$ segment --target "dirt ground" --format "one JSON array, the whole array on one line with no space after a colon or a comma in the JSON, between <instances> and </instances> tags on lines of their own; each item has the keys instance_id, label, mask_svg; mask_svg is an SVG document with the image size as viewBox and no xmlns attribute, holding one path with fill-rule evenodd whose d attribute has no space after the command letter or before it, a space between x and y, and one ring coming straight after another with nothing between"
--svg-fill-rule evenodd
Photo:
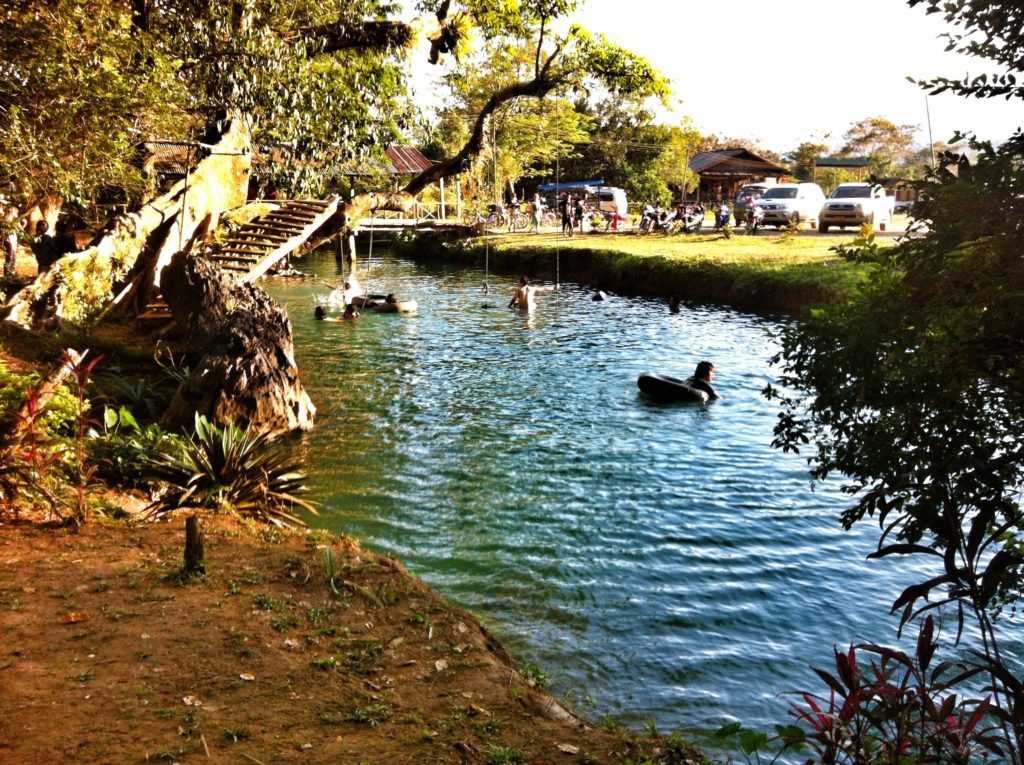
<instances>
[{"instance_id":1,"label":"dirt ground","mask_svg":"<svg viewBox=\"0 0 1024 765\"><path fill-rule=\"evenodd\" d=\"M354 542L317 533L287 533L225 520L205 520L207 574L193 579L181 575L184 521L182 516L167 524L96 522L77 532L22 522L0 524L0 762L10 765L46 763L331 763L335 765L461 763L689 763L703 759L671 742L639 741L622 732L582 723L516 671L506 653L471 615L447 604L394 560L361 550Z\"/></svg>"}]
</instances>

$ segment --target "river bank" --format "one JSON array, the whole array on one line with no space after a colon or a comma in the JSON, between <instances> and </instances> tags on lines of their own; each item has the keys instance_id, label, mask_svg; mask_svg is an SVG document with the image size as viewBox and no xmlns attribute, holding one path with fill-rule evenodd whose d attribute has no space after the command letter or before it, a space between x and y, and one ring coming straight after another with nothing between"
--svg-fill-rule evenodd
<instances>
[{"instance_id":1,"label":"river bank","mask_svg":"<svg viewBox=\"0 0 1024 765\"><path fill-rule=\"evenodd\" d=\"M845 261L831 248L854 241L855 232L825 236L804 232L791 238L771 231L756 237L734 235L730 240L717 233L670 237L655 235L643 237L628 233L588 233L568 239L550 230L540 234L492 234L466 239L439 232L426 231L398 237L392 245L395 252L413 259L449 261L489 269L504 275L525 274L550 281L572 281L625 295L669 298L673 293L681 299L706 304L722 304L741 310L798 313L812 306L838 302L870 274L867 267Z\"/></svg>"},{"instance_id":2,"label":"river bank","mask_svg":"<svg viewBox=\"0 0 1024 765\"><path fill-rule=\"evenodd\" d=\"M321 533L289 533L223 520L207 522L207 576L192 579L181 576L182 521L171 523L90 523L78 533L26 523L0 523L0 599L4 628L0 680L6 710L0 726L0 758L7 763L74 762L437 763L552 763L689 762L699 757L668 742L638 742L615 730L583 724L537 688L535 678L514 669L510 657L471 615L448 604L394 560L361 549L354 541ZM330 549L334 569L324 563Z\"/></svg>"}]
</instances>

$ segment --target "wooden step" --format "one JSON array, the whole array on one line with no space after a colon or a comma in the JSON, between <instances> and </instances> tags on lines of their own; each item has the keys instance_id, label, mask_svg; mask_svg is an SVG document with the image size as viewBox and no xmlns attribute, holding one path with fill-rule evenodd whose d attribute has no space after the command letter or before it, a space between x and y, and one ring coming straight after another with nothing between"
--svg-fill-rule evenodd
<instances>
[{"instance_id":1,"label":"wooden step","mask_svg":"<svg viewBox=\"0 0 1024 765\"><path fill-rule=\"evenodd\" d=\"M300 234L305 227L294 224L285 224L268 221L261 221L248 224L250 228L265 229L273 231L279 231L292 234Z\"/></svg>"},{"instance_id":2,"label":"wooden step","mask_svg":"<svg viewBox=\"0 0 1024 765\"><path fill-rule=\"evenodd\" d=\"M245 255L216 254L208 257L212 260L217 261L228 261L250 263L254 263L258 261L258 258Z\"/></svg>"},{"instance_id":3,"label":"wooden step","mask_svg":"<svg viewBox=\"0 0 1024 765\"><path fill-rule=\"evenodd\" d=\"M315 221L317 216L311 213L307 218L296 213L295 215L275 216L265 220L271 220L290 225L298 225L303 227Z\"/></svg>"},{"instance_id":4,"label":"wooden step","mask_svg":"<svg viewBox=\"0 0 1024 765\"><path fill-rule=\"evenodd\" d=\"M240 231L235 233L229 241L233 241L237 242L242 239L257 240L273 242L284 242L292 237L283 236L276 234L264 234L253 232Z\"/></svg>"},{"instance_id":5,"label":"wooden step","mask_svg":"<svg viewBox=\"0 0 1024 765\"><path fill-rule=\"evenodd\" d=\"M221 255L233 255L240 260L244 258L251 260L257 260L265 255L270 251L267 247L261 250L241 250L231 247L225 247L216 254Z\"/></svg>"},{"instance_id":6,"label":"wooden step","mask_svg":"<svg viewBox=\"0 0 1024 765\"><path fill-rule=\"evenodd\" d=\"M305 203L300 204L293 204L273 212L281 213L282 212L307 213L311 212L315 214L320 214L326 209L327 205L326 203L321 204Z\"/></svg>"},{"instance_id":7,"label":"wooden step","mask_svg":"<svg viewBox=\"0 0 1024 765\"><path fill-rule=\"evenodd\" d=\"M156 309L150 309L136 316L136 320L140 320L149 321L147 320L162 321L173 320L173 315L170 310L160 311Z\"/></svg>"}]
</instances>

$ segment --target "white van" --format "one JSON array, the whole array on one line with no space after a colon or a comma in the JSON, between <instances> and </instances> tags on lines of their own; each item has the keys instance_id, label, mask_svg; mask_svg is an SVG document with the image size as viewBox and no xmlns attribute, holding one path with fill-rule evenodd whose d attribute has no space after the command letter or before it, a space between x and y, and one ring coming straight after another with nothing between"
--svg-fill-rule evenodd
<instances>
[{"instance_id":1,"label":"white van","mask_svg":"<svg viewBox=\"0 0 1024 765\"><path fill-rule=\"evenodd\" d=\"M764 212L763 225L774 225L779 228L793 224L809 223L813 226L817 225L818 217L825 200L824 192L817 184L808 182L778 184L766 190L754 204Z\"/></svg>"},{"instance_id":2,"label":"white van","mask_svg":"<svg viewBox=\"0 0 1024 765\"><path fill-rule=\"evenodd\" d=\"M608 212L615 213L624 218L627 216L627 198L624 190L616 187L601 186L597 189L596 194L598 205L598 209L603 212Z\"/></svg>"}]
</instances>

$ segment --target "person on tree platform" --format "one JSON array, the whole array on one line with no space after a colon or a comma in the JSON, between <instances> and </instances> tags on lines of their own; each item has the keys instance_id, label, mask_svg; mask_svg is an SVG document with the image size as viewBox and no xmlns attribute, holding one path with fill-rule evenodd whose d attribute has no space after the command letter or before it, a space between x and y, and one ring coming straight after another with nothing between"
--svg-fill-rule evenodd
<instances>
[{"instance_id":1,"label":"person on tree platform","mask_svg":"<svg viewBox=\"0 0 1024 765\"><path fill-rule=\"evenodd\" d=\"M18 247L17 225L18 211L16 206L0 196L0 221L3 225L0 235L2 239L4 257L3 274L4 278L14 278L16 274L16 267Z\"/></svg>"},{"instance_id":2,"label":"person on tree platform","mask_svg":"<svg viewBox=\"0 0 1024 765\"><path fill-rule=\"evenodd\" d=\"M37 262L39 274L45 272L64 254L54 236L49 233L49 223L44 220L39 220L36 224L36 237L30 246Z\"/></svg>"}]
</instances>

